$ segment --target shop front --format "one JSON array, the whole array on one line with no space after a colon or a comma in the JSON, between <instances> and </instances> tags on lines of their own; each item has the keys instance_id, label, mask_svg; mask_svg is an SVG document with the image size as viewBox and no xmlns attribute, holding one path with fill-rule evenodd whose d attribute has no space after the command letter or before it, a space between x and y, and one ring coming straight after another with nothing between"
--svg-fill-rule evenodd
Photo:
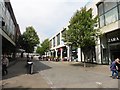
<instances>
[{"instance_id":1,"label":"shop front","mask_svg":"<svg viewBox=\"0 0 120 90\"><path fill-rule=\"evenodd\" d=\"M120 29L113 31L106 34L104 36L101 40L101 49L102 61L101 59L103 65L104 64L109 64L117 58L120 58Z\"/></svg>"},{"instance_id":2,"label":"shop front","mask_svg":"<svg viewBox=\"0 0 120 90\"><path fill-rule=\"evenodd\" d=\"M112 61L113 61L117 58L120 58L120 29L118 29L118 30L112 33L110 33L107 35L108 39L108 44L109 50L110 52L109 51L110 55L111 56L109 56L111 60Z\"/></svg>"}]
</instances>

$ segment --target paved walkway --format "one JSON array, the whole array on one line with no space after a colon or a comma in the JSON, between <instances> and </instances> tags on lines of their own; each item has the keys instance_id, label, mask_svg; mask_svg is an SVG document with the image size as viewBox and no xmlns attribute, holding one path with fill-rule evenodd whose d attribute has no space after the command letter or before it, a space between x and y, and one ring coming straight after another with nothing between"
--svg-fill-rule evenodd
<instances>
[{"instance_id":1,"label":"paved walkway","mask_svg":"<svg viewBox=\"0 0 120 90\"><path fill-rule=\"evenodd\" d=\"M31 88L50 88L50 87L47 83L41 76L39 73L31 74L33 75L27 74L26 73L27 71L25 66L26 64L26 59L24 58L22 59L18 59L14 65L8 68L9 73L7 74L9 75L3 76L2 85L3 87L1 88L27 88L27 90Z\"/></svg>"},{"instance_id":2,"label":"paved walkway","mask_svg":"<svg viewBox=\"0 0 120 90\"><path fill-rule=\"evenodd\" d=\"M80 84L83 86L81 87L86 87L87 84L88 87L91 86L93 86L93 88L97 86L91 84L91 81L88 81L87 76L86 80L83 80L82 77L85 78L86 76L84 75L88 74L87 75L92 77L92 76L91 72L97 75L93 78L90 79L97 81L95 80L99 78L96 78L98 77L105 82L102 83L106 83L108 84L104 86L107 87L108 87L109 83L111 86L109 87L117 87L118 83L115 81L117 80L113 80L108 76L111 75L111 74L109 70L109 66L107 65L103 65L87 64L87 67L85 68L82 67L83 65L83 63L77 62L55 62L51 61L45 62L36 62L36 67L34 68L38 70L38 72L35 71L35 73L31 75L30 74L26 74L27 71L25 66L26 64L26 59L24 58L20 58L16 60L16 62L12 63L15 65L11 65L8 69L9 72L8 75L4 76L2 82L2 88L19 88L19 90L21 90L21 88L26 88L24 89L31 90L33 88L51 88L51 85L47 82L46 77L48 77L48 79L54 83L55 82L60 82L58 81L64 80L64 83L67 83L66 85L66 87L71 88L69 87L75 88L80 86ZM86 86L85 84L82 85L81 83L74 84L70 83L70 81L70 75L72 80L72 76L74 76L73 79L75 79L79 82L81 80L84 82L82 83L86 83ZM81 74L73 74L79 71L80 71L84 72ZM57 87L60 87L60 84L55 83ZM65 78L62 77L62 79L60 77L65 74L66 74ZM96 87L101 87L100 86L98 81L98 86ZM116 83L116 85L111 84L114 82ZM62 82L61 87L63 87L63 83ZM47 66L51 66L53 68L51 68ZM78 75L79 79L77 79L77 75ZM102 78L103 75L106 78ZM74 68L70 66L75 66ZM71 81L72 83L73 82L74 80ZM55 75L52 74L56 73ZM69 76L66 75L68 74ZM81 67L79 67L80 65ZM66 71L67 69L67 73ZM63 74L62 72L63 70ZM52 80L51 78L52 76ZM69 83L68 85L68 81ZM57 69L57 72L56 71ZM86 71L88 72L85 72Z\"/></svg>"},{"instance_id":3,"label":"paved walkway","mask_svg":"<svg viewBox=\"0 0 120 90\"><path fill-rule=\"evenodd\" d=\"M91 64L87 64L87 67L85 68L83 67L83 63L77 62L50 62L52 63L48 62L41 62L48 66L52 67L52 69L50 69L42 71L42 74L46 76L45 77L49 79L49 81L51 81L54 87L59 88L59 87L61 88L65 88L63 87L68 88L100 88L98 87L105 88L118 88L118 84L119 84L117 79L113 79L110 77L111 73L109 70L109 66L107 65L99 65Z\"/></svg>"},{"instance_id":4,"label":"paved walkway","mask_svg":"<svg viewBox=\"0 0 120 90\"><path fill-rule=\"evenodd\" d=\"M111 71L110 73L109 65L102 65L94 64L86 63L86 68L84 68L84 63L80 62L74 62L76 61L71 62L67 62L66 60L66 62L62 61L58 62L51 62L56 64L63 65L64 64L66 66L71 66L69 65L74 66L76 66L77 68L77 66L83 69L83 70L96 72L103 73L111 76Z\"/></svg>"}]
</instances>

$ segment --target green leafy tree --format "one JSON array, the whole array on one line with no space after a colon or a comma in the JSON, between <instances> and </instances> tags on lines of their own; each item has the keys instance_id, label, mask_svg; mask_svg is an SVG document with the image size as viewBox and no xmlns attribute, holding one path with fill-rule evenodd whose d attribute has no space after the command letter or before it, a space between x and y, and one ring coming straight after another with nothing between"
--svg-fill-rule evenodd
<instances>
[{"instance_id":1,"label":"green leafy tree","mask_svg":"<svg viewBox=\"0 0 120 90\"><path fill-rule=\"evenodd\" d=\"M23 49L28 53L32 53L34 51L34 47L38 45L40 42L39 43L39 38L36 31L35 30L32 26L28 27L27 27L25 32L24 32L22 36L21 34L21 37L19 39L20 44Z\"/></svg>"},{"instance_id":2,"label":"green leafy tree","mask_svg":"<svg viewBox=\"0 0 120 90\"><path fill-rule=\"evenodd\" d=\"M38 45L36 52L40 54L40 55L44 55L44 48L39 46Z\"/></svg>"},{"instance_id":3,"label":"green leafy tree","mask_svg":"<svg viewBox=\"0 0 120 90\"><path fill-rule=\"evenodd\" d=\"M50 44L49 46L50 42L49 39L45 39L37 49L36 52L42 55L46 54L44 53L47 52L49 49Z\"/></svg>"},{"instance_id":4,"label":"green leafy tree","mask_svg":"<svg viewBox=\"0 0 120 90\"><path fill-rule=\"evenodd\" d=\"M95 25L96 26L98 21L98 17L97 16L93 18L92 11L91 7L88 11L85 6L84 8L83 6L83 8L80 9L82 10L77 10L77 11L73 17L72 17L70 21L70 26L69 24L68 28L63 35L63 40L66 44L70 45L71 44L72 46L81 48L84 54L85 58L84 62L85 60L86 62L87 57L85 53L89 51L91 48L92 50L92 47L96 45L96 41L98 36L99 36L100 33L98 29L95 29Z\"/></svg>"}]
</instances>

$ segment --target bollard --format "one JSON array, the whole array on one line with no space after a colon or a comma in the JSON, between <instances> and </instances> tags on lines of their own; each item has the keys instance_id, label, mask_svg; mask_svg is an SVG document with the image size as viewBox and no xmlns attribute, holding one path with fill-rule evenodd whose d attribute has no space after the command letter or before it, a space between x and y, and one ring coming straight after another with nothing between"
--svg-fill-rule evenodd
<instances>
[{"instance_id":1,"label":"bollard","mask_svg":"<svg viewBox=\"0 0 120 90\"><path fill-rule=\"evenodd\" d=\"M33 73L33 62L28 62L28 73L31 74Z\"/></svg>"}]
</instances>

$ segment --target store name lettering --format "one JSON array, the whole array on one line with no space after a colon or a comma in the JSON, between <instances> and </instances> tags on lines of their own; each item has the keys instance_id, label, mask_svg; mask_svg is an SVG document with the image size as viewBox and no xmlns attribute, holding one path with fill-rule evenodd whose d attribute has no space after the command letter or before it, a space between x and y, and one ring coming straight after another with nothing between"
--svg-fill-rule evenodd
<instances>
[{"instance_id":1,"label":"store name lettering","mask_svg":"<svg viewBox=\"0 0 120 90\"><path fill-rule=\"evenodd\" d=\"M120 38L119 37L116 37L108 39L108 42L111 42L120 41Z\"/></svg>"}]
</instances>

